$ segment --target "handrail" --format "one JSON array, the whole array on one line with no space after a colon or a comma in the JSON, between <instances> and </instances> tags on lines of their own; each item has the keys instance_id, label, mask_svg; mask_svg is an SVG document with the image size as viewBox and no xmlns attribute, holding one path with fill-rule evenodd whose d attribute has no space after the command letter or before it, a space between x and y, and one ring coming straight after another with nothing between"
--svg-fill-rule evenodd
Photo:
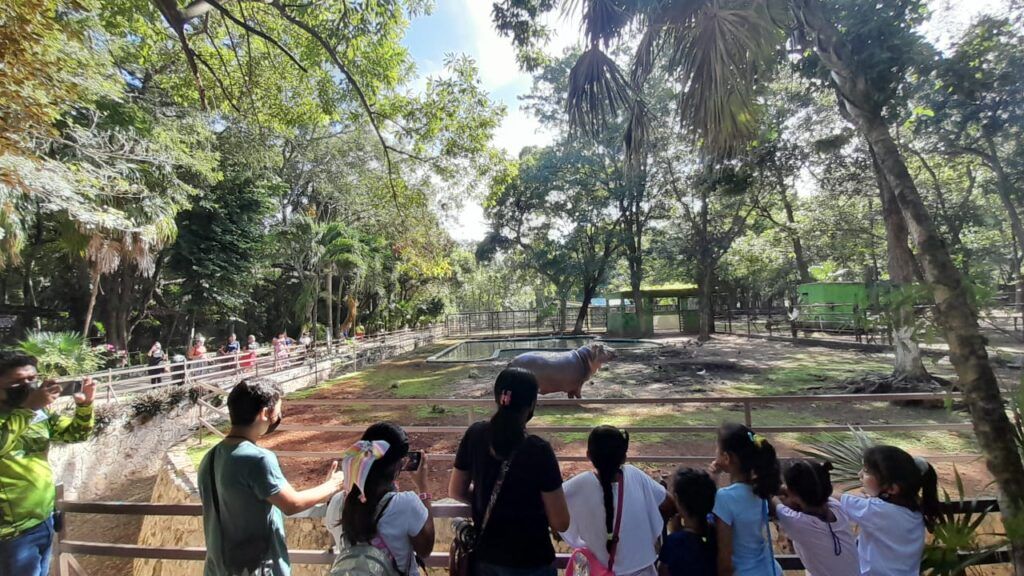
<instances>
[{"instance_id":1,"label":"handrail","mask_svg":"<svg viewBox=\"0 0 1024 576\"><path fill-rule=\"evenodd\" d=\"M928 424L856 424L857 428L864 431L965 431L974 429L972 423L930 423ZM759 425L757 431L768 433L848 432L851 425L811 425L781 426ZM627 428L631 434L662 433L713 433L719 431L719 426L696 425L692 426L636 426ZM282 431L326 432L356 433L365 431L367 425L316 425L282 424L278 429ZM593 426L559 426L531 425L526 429L532 433L589 433ZM461 434L466 431L466 426L419 426L413 425L402 427L407 433L426 433Z\"/></svg>"},{"instance_id":2,"label":"handrail","mask_svg":"<svg viewBox=\"0 0 1024 576\"><path fill-rule=\"evenodd\" d=\"M779 395L775 396L691 396L648 398L584 398L580 399L558 398L538 398L538 406L613 405L651 404L725 404L748 403L753 404L835 402L864 401L862 402L893 401L950 400L963 398L960 392L923 392L918 393L866 394ZM353 397L352 398L310 399L284 399L290 405L345 406L360 403L370 403L381 406L399 406L441 404L456 406L475 406L494 407L494 400L489 398L375 398Z\"/></svg>"},{"instance_id":3,"label":"handrail","mask_svg":"<svg viewBox=\"0 0 1024 576\"><path fill-rule=\"evenodd\" d=\"M57 534L56 548L62 556L66 554L79 554L142 559L204 561L207 550L203 547L161 547L132 544L98 543L64 539L64 530ZM58 498L57 505L59 510L68 513L123 515L202 516L202 505L197 503L179 504L163 504L116 502L92 502L70 501ZM943 503L939 504L943 512L956 514L999 511L999 505L996 499L977 499ZM294 564L330 565L336 556L330 551L306 550L289 550L289 556ZM470 507L464 504L432 503L431 510L435 518L471 517ZM800 558L794 555L775 555L784 570L799 570L804 568ZM1008 549L1000 549L994 554L981 560L978 564L1002 564L1010 561ZM428 567L443 567L448 565L448 553L434 552L424 561ZM555 556L557 568L565 568L569 555L559 554ZM960 552L961 557L966 559L971 552ZM316 508L322 511L325 507L321 505ZM319 515L309 514L314 518Z\"/></svg>"},{"instance_id":4,"label":"handrail","mask_svg":"<svg viewBox=\"0 0 1024 576\"><path fill-rule=\"evenodd\" d=\"M208 354L203 358L161 364L157 366L137 365L100 371L89 375L96 381L98 394L108 390L113 393L139 393L200 380L213 381L235 377L250 367L257 373L263 370L281 371L303 366L311 359L323 360L344 358L357 359L360 354L371 355L383 346L392 344L402 346L426 336L439 336L444 328L435 324L416 330L404 329L354 340L333 340L329 348L325 342L315 343L308 348L296 343L283 358L276 358L272 347L260 347L252 359L248 358L248 351L222 355ZM83 375L58 378L57 382L68 382L81 379ZM159 373L149 374L152 369L159 369ZM158 383L150 383L154 379L160 379Z\"/></svg>"}]
</instances>

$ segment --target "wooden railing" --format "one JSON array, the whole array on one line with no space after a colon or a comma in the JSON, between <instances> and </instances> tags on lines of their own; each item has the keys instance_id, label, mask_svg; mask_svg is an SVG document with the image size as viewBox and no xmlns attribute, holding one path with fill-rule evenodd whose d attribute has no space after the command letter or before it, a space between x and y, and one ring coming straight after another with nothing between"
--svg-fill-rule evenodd
<instances>
[{"instance_id":1,"label":"wooden railing","mask_svg":"<svg viewBox=\"0 0 1024 576\"><path fill-rule=\"evenodd\" d=\"M848 432L853 428L869 432L969 431L973 428L970 422L916 423L885 424L850 422L839 424L799 425L776 425L755 423L756 407L768 404L783 404L792 405L814 403L852 404L865 402L922 401L952 402L961 399L960 393L944 393L868 394L749 396L634 398L539 399L538 406L612 406L710 404L742 406L744 423L764 433L799 433ZM371 403L376 407L433 405L468 408L467 425L493 409L494 403L489 399L359 398L333 399L286 399L287 406L336 406L341 411L352 405ZM316 425L284 423L278 428L282 431L362 433L366 424L330 424ZM694 425L690 426L632 426L628 428L631 434L658 433L691 433L714 434L719 426ZM708 462L714 456L657 456L633 455L633 460L654 463ZM413 426L403 427L409 433L463 434L467 427L463 425ZM589 433L591 426L529 425L531 433ZM923 455L932 461L963 462L978 460L977 453ZM277 451L281 457L335 458L337 451ZM453 454L427 454L432 461L453 461ZM225 436L211 421L203 420L202 424L209 431L219 436ZM560 455L558 459L568 462L585 462L585 456ZM205 402L205 406L226 418L226 412ZM226 395L228 391L218 389L216 393Z\"/></svg>"},{"instance_id":2,"label":"wooden railing","mask_svg":"<svg viewBox=\"0 0 1024 576\"><path fill-rule=\"evenodd\" d=\"M207 555L204 547L158 547L133 544L67 540L67 527L73 520L68 518L62 531L55 534L54 555L58 560L58 576L87 576L73 555L88 555L140 559L203 561ZM67 514L89 514L197 517L202 515L202 504L163 504L116 502L85 502L64 500L62 488L58 487L57 509ZM992 498L942 504L943 511L958 514L970 512L998 512L998 502ZM332 551L308 550L289 550L289 556L293 564L330 565L334 559ZM469 507L463 504L433 503L431 509L434 518L446 519L471 516ZM802 570L804 566L797 555L776 555L784 570ZM424 561L429 568L444 568L448 566L448 553L434 552ZM981 559L978 564L998 564L1010 562L1008 550L1000 550ZM325 507L321 505L294 517L323 518ZM560 569L565 567L568 556L560 553L555 560ZM964 551L960 554L965 559L970 556L971 551Z\"/></svg>"},{"instance_id":3,"label":"wooden railing","mask_svg":"<svg viewBox=\"0 0 1024 576\"><path fill-rule=\"evenodd\" d=\"M97 384L97 398L113 400L119 397L185 385L192 386L207 384L212 385L247 375L256 376L279 373L330 359L356 366L363 364L393 347L400 348L419 341L431 340L444 336L443 326L434 325L416 330L407 329L358 339L335 340L330 343L317 343L308 347L297 343L285 354L276 356L270 347L259 348L251 359L247 350L225 355L210 353L201 359L165 363L155 366L139 365L101 371L90 375ZM61 378L60 382L80 380L80 376Z\"/></svg>"}]
</instances>

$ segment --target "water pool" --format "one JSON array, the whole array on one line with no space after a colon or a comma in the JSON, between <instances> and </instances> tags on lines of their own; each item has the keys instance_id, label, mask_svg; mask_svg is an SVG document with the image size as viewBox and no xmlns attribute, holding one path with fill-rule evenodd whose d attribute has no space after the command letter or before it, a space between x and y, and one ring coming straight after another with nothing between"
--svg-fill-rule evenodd
<instances>
[{"instance_id":1,"label":"water pool","mask_svg":"<svg viewBox=\"0 0 1024 576\"><path fill-rule=\"evenodd\" d=\"M468 340L452 346L428 358L426 362L473 362L506 358L511 358L528 351L555 351L575 349L589 343L602 342L617 350L653 348L662 347L659 342L631 339L613 339L584 336L570 336L568 337L549 337L515 338L480 340Z\"/></svg>"}]
</instances>

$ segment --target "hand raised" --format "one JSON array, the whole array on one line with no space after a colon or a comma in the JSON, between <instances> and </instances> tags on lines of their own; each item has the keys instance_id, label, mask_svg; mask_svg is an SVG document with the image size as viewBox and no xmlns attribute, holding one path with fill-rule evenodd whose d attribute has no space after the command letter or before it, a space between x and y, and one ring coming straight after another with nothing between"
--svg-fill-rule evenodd
<instances>
[{"instance_id":1,"label":"hand raised","mask_svg":"<svg viewBox=\"0 0 1024 576\"><path fill-rule=\"evenodd\" d=\"M44 408L56 401L60 394L61 390L61 386L52 380L48 380L39 387L31 390L27 396L21 407L30 410L39 410Z\"/></svg>"},{"instance_id":2,"label":"hand raised","mask_svg":"<svg viewBox=\"0 0 1024 576\"><path fill-rule=\"evenodd\" d=\"M86 406L91 405L95 397L96 385L91 376L84 376L82 383L82 391L73 395L75 403L79 406Z\"/></svg>"}]
</instances>

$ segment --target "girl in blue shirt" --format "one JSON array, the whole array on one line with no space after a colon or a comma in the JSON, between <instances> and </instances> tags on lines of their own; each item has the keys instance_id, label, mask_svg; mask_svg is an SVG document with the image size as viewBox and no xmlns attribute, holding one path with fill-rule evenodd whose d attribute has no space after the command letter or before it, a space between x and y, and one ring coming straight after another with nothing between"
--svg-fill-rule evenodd
<instances>
[{"instance_id":1,"label":"girl in blue shirt","mask_svg":"<svg viewBox=\"0 0 1024 576\"><path fill-rule=\"evenodd\" d=\"M717 456L712 466L712 472L726 472L729 476L730 485L717 491L713 512L715 519L718 550L718 576L782 576L781 568L774 559L769 528L768 500L781 490L781 471L775 450L769 442L745 426L738 424L726 424L719 430Z\"/></svg>"}]
</instances>

